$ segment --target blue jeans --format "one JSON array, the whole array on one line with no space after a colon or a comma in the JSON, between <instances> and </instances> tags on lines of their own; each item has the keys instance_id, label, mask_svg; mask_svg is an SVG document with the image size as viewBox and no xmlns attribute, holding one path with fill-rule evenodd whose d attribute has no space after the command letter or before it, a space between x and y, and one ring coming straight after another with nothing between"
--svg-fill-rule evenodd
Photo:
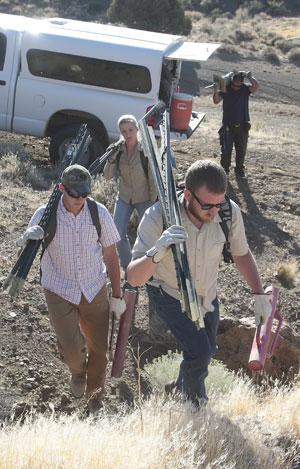
<instances>
[{"instance_id":1,"label":"blue jeans","mask_svg":"<svg viewBox=\"0 0 300 469\"><path fill-rule=\"evenodd\" d=\"M120 260L120 264L122 268L126 270L128 265L131 260L131 247L127 233L128 226L129 222L132 212L136 209L138 216L140 222L147 208L149 208L153 203L149 200L139 203L133 204L129 204L121 200L118 193L114 210L114 214L113 218L118 231L121 238L117 244L117 248Z\"/></svg>"},{"instance_id":2,"label":"blue jeans","mask_svg":"<svg viewBox=\"0 0 300 469\"><path fill-rule=\"evenodd\" d=\"M205 379L208 374L208 366L212 357L215 353L217 349L217 330L219 322L219 305L217 296L213 302L215 310L206 314L204 320L205 324L205 328L197 329L193 321L189 319L186 313L182 311L180 302L160 289L147 284L146 286L150 301L156 312L160 318L167 326L178 340L182 347L183 355L176 383L176 387L189 399L197 405L200 399L207 399L205 388Z\"/></svg>"}]
</instances>

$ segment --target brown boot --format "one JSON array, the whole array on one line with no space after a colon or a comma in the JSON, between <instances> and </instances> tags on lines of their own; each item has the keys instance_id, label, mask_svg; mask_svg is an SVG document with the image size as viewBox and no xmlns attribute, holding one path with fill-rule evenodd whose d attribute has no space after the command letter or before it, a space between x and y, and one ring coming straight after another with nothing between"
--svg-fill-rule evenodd
<instances>
[{"instance_id":1,"label":"brown boot","mask_svg":"<svg viewBox=\"0 0 300 469\"><path fill-rule=\"evenodd\" d=\"M173 380L171 381L165 385L165 390L166 394L170 395L170 394L174 395L178 390L176 386L176 380Z\"/></svg>"},{"instance_id":2,"label":"brown boot","mask_svg":"<svg viewBox=\"0 0 300 469\"><path fill-rule=\"evenodd\" d=\"M91 397L88 402L88 405L89 415L95 417L99 414L99 412L103 406L102 400L101 397Z\"/></svg>"}]
</instances>

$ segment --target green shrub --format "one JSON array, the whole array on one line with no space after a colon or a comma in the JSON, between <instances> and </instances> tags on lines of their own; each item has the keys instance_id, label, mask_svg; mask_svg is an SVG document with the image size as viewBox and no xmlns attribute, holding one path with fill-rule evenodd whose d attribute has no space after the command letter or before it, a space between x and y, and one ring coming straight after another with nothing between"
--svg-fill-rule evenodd
<instances>
[{"instance_id":1,"label":"green shrub","mask_svg":"<svg viewBox=\"0 0 300 469\"><path fill-rule=\"evenodd\" d=\"M224 0L184 0L184 8L188 10L195 10L200 11L206 15L211 16L213 10L219 9L223 13L228 13L235 14L240 9L248 10L249 14L254 15L264 12L270 15L275 16L290 14L297 14L300 10L300 4L299 0Z\"/></svg>"},{"instance_id":2,"label":"green shrub","mask_svg":"<svg viewBox=\"0 0 300 469\"><path fill-rule=\"evenodd\" d=\"M270 37L270 42L272 46L276 46L277 43L283 40L283 38L280 34L269 32L268 36Z\"/></svg>"},{"instance_id":3,"label":"green shrub","mask_svg":"<svg viewBox=\"0 0 300 469\"><path fill-rule=\"evenodd\" d=\"M107 12L110 22L120 22L130 27L140 29L175 34L183 34L187 35L191 32L192 23L190 18L185 16L182 0L113 0Z\"/></svg>"},{"instance_id":4,"label":"green shrub","mask_svg":"<svg viewBox=\"0 0 300 469\"><path fill-rule=\"evenodd\" d=\"M252 32L248 30L244 30L238 29L235 31L235 35L236 37L237 43L243 42L252 41L254 37Z\"/></svg>"},{"instance_id":5,"label":"green shrub","mask_svg":"<svg viewBox=\"0 0 300 469\"><path fill-rule=\"evenodd\" d=\"M235 45L236 43L236 38L234 34L228 34L228 35L222 38L222 42L225 46L225 44Z\"/></svg>"},{"instance_id":6,"label":"green shrub","mask_svg":"<svg viewBox=\"0 0 300 469\"><path fill-rule=\"evenodd\" d=\"M168 351L168 353L158 358L154 359L152 363L147 363L141 373L142 377L149 382L153 390L159 391L164 388L164 385L177 377L181 359L181 353ZM206 380L206 387L208 392L226 393L234 386L238 379L237 375L230 370L221 362L216 360L212 360L209 366L208 372L208 376Z\"/></svg>"},{"instance_id":7,"label":"green shrub","mask_svg":"<svg viewBox=\"0 0 300 469\"><path fill-rule=\"evenodd\" d=\"M216 52L219 55L225 54L234 55L239 55L239 54L234 45L230 44L224 44L222 43L219 47Z\"/></svg>"},{"instance_id":8,"label":"green shrub","mask_svg":"<svg viewBox=\"0 0 300 469\"><path fill-rule=\"evenodd\" d=\"M287 53L294 48L299 47L300 47L300 39L284 40L285 39L276 41L276 47L278 47L282 52Z\"/></svg>"},{"instance_id":9,"label":"green shrub","mask_svg":"<svg viewBox=\"0 0 300 469\"><path fill-rule=\"evenodd\" d=\"M207 21L204 21L201 26L201 31L202 31L207 34L209 35L213 35L214 33L214 29L212 25L212 24Z\"/></svg>"},{"instance_id":10,"label":"green shrub","mask_svg":"<svg viewBox=\"0 0 300 469\"><path fill-rule=\"evenodd\" d=\"M218 19L222 18L226 18L227 17L227 13L221 12L223 11L219 8L218 8L211 10L210 18L212 22L214 22Z\"/></svg>"},{"instance_id":11,"label":"green shrub","mask_svg":"<svg viewBox=\"0 0 300 469\"><path fill-rule=\"evenodd\" d=\"M280 64L280 60L276 52L273 48L269 47L267 47L263 52L263 54L266 60L267 60L273 64L275 65L279 65Z\"/></svg>"},{"instance_id":12,"label":"green shrub","mask_svg":"<svg viewBox=\"0 0 300 469\"><path fill-rule=\"evenodd\" d=\"M296 47L289 51L289 53L287 55L288 60L291 62L292 62L297 65L300 65L300 47Z\"/></svg>"},{"instance_id":13,"label":"green shrub","mask_svg":"<svg viewBox=\"0 0 300 469\"><path fill-rule=\"evenodd\" d=\"M111 3L110 0L87 0L87 8L89 12L97 13L106 11L110 4Z\"/></svg>"}]
</instances>

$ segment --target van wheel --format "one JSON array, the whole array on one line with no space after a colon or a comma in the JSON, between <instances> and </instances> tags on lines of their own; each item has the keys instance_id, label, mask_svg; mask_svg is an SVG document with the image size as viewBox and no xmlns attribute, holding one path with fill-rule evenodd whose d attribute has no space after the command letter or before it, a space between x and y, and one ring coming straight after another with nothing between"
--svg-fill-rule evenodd
<instances>
[{"instance_id":1,"label":"van wheel","mask_svg":"<svg viewBox=\"0 0 300 469\"><path fill-rule=\"evenodd\" d=\"M59 129L51 138L49 147L49 151L50 159L53 165L55 165L62 162L65 155L68 145L76 138L80 125L75 125L71 126L66 126ZM105 150L103 145L98 136L93 132L89 129L92 139L92 140L85 154L81 164L87 168L97 157L102 155Z\"/></svg>"}]
</instances>

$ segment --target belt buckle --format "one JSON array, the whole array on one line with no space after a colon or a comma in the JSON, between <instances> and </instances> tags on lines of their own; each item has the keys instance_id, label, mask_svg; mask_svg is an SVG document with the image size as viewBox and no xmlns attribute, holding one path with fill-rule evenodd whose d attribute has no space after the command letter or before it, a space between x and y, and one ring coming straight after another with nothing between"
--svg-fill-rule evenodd
<instances>
[{"instance_id":1,"label":"belt buckle","mask_svg":"<svg viewBox=\"0 0 300 469\"><path fill-rule=\"evenodd\" d=\"M241 124L234 124L234 127L240 127Z\"/></svg>"}]
</instances>

